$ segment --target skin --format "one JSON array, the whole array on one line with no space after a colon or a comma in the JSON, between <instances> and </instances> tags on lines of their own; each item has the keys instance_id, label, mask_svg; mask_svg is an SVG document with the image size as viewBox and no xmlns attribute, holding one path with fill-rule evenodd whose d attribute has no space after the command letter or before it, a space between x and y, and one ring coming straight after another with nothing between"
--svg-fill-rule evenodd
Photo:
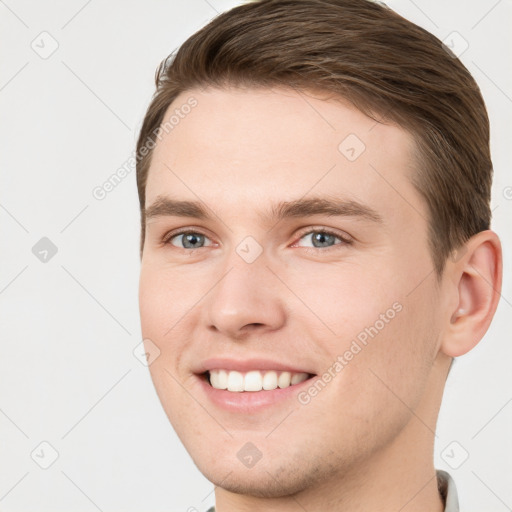
<instances>
[{"instance_id":1,"label":"skin","mask_svg":"<svg viewBox=\"0 0 512 512\"><path fill-rule=\"evenodd\" d=\"M140 279L140 308L143 336L159 347L160 355L150 366L151 377L168 418L199 469L216 487L216 508L221 512L252 510L282 511L443 511L432 460L435 426L450 361L471 349L484 335L495 311L501 285L501 247L495 232L485 230L469 240L460 258L448 261L441 280L437 281L427 241L428 209L409 179L415 171L413 136L394 125L376 123L343 101L288 89L232 89L187 90L170 105L169 114L192 95L199 103L173 130L159 141L154 151L145 194L147 209L162 195L182 200L202 201L214 215L212 220L162 215L148 218ZM264 357L305 368L320 376L346 351L359 333L376 322L395 302L403 309L305 406L295 399L256 414L227 412L208 401L195 373L199 362L215 355L240 359ZM316 215L273 222L260 216L272 203L316 196L354 200L373 208L382 219L381 223L356 216ZM349 133L356 135L367 147L355 161L349 161L337 148ZM246 236L254 237L264 251L253 263L246 263L235 250ZM332 237L328 247L315 248L310 233L323 227L353 241L349 244ZM183 248L184 237L164 238L181 227L206 236L196 249ZM251 469L242 464L236 454L249 441L263 454Z\"/></svg>"}]
</instances>

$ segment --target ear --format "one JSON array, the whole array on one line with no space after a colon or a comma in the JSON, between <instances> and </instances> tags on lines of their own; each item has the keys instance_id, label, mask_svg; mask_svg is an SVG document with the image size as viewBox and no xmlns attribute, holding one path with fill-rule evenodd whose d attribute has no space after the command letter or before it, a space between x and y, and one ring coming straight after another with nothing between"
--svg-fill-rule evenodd
<instances>
[{"instance_id":1,"label":"ear","mask_svg":"<svg viewBox=\"0 0 512 512\"><path fill-rule=\"evenodd\" d=\"M492 230L487 230L479 233L470 238L457 252L460 258L453 258L447 262L448 279L454 292L452 302L448 314L448 323L441 343L440 350L450 357L456 357L464 354L473 348L482 339L488 328L496 310L501 293L502 277L502 252L500 240Z\"/></svg>"}]
</instances>

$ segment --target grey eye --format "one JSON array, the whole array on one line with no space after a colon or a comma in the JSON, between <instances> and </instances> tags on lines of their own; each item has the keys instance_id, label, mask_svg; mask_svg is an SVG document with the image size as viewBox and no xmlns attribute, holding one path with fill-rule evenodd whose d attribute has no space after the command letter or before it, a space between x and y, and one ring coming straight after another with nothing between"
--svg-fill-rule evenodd
<instances>
[{"instance_id":1,"label":"grey eye","mask_svg":"<svg viewBox=\"0 0 512 512\"><path fill-rule=\"evenodd\" d=\"M185 233L181 233L176 235L171 238L170 243L175 246L180 247L187 249L197 249L211 244L206 243L209 239L204 235L194 232L187 232ZM176 241L181 239L181 243Z\"/></svg>"},{"instance_id":2,"label":"grey eye","mask_svg":"<svg viewBox=\"0 0 512 512\"><path fill-rule=\"evenodd\" d=\"M329 247L333 245L336 245L335 241L337 240L342 241L339 237L329 233L321 231L313 231L308 233L301 238L301 240L310 239L310 245L305 245L308 247L321 248L325 247Z\"/></svg>"}]
</instances>

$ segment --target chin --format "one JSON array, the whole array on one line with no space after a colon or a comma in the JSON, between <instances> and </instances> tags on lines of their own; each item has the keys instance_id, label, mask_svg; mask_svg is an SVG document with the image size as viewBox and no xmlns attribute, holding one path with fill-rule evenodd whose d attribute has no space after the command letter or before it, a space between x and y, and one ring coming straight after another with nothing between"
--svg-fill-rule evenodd
<instances>
[{"instance_id":1,"label":"chin","mask_svg":"<svg viewBox=\"0 0 512 512\"><path fill-rule=\"evenodd\" d=\"M256 471L254 467L253 470L241 469L233 469L231 473L225 473L222 478L217 472L203 472L204 476L215 485L233 493L263 498L276 498L288 496L296 494L309 485L306 480L296 477L292 477L288 474L283 474L278 478L262 470Z\"/></svg>"},{"instance_id":2,"label":"chin","mask_svg":"<svg viewBox=\"0 0 512 512\"><path fill-rule=\"evenodd\" d=\"M295 461L288 457L284 461L279 461L274 458L265 460L263 458L255 464L252 468L248 468L238 461L234 462L229 462L225 459L219 458L209 464L204 461L194 459L195 464L204 476L216 486L233 493L261 498L277 498L296 495L311 486L317 485L319 481L326 479L332 471L327 467L322 467L319 463L309 464L307 460Z\"/></svg>"}]
</instances>

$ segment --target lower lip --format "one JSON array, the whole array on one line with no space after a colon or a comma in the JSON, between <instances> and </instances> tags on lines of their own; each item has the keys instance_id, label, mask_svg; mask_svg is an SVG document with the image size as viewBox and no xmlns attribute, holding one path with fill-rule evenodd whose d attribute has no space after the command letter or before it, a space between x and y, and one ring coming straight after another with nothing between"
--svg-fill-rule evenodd
<instances>
[{"instance_id":1,"label":"lower lip","mask_svg":"<svg viewBox=\"0 0 512 512\"><path fill-rule=\"evenodd\" d=\"M208 399L216 405L228 411L244 413L252 413L281 404L287 400L294 399L297 401L297 394L305 387L309 386L313 377L302 382L282 389L277 387L275 390L264 390L256 392L251 391L235 392L217 389L211 386L204 376L200 375L198 378L203 389Z\"/></svg>"}]
</instances>

